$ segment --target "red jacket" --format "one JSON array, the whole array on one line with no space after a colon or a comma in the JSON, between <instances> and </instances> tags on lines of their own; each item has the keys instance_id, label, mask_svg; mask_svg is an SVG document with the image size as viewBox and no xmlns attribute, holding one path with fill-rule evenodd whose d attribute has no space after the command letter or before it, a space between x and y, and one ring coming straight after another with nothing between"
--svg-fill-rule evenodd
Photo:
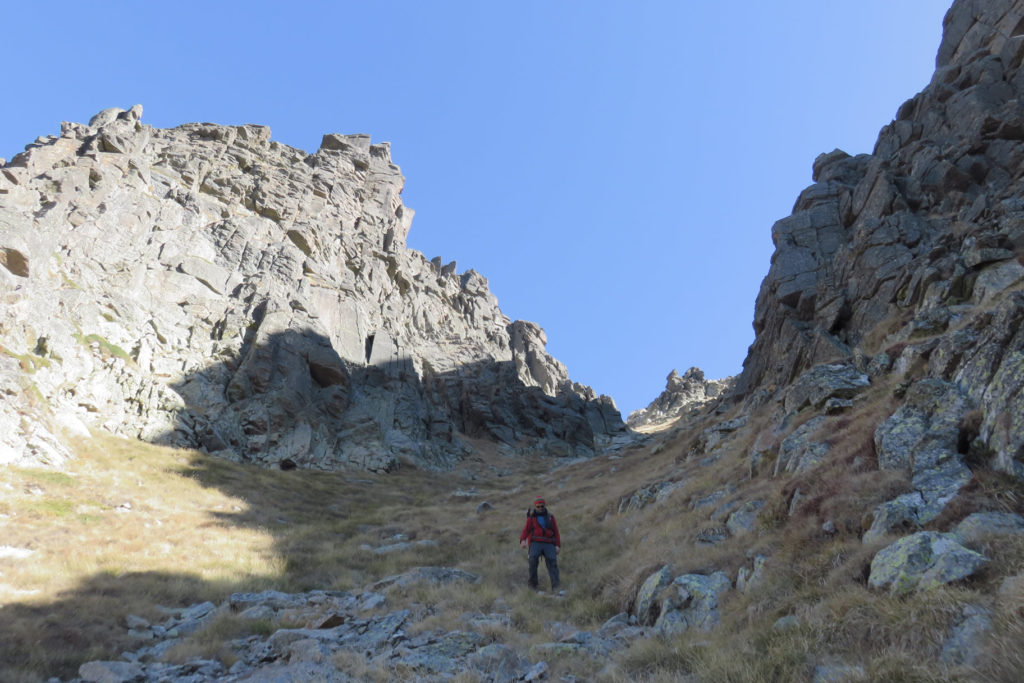
<instances>
[{"instance_id":1,"label":"red jacket","mask_svg":"<svg viewBox=\"0 0 1024 683\"><path fill-rule=\"evenodd\" d=\"M560 537L556 521L552 514L548 511L547 516L549 521L548 528L544 528L539 524L535 515L529 514L527 517L526 523L521 534L520 541L528 540L531 542L554 543L555 547L560 547Z\"/></svg>"}]
</instances>

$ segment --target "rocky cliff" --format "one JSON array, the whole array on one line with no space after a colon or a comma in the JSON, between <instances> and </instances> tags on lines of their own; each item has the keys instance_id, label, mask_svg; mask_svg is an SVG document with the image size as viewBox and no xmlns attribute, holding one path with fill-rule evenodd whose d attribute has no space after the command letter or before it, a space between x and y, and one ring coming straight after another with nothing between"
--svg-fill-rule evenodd
<instances>
[{"instance_id":1,"label":"rocky cliff","mask_svg":"<svg viewBox=\"0 0 1024 683\"><path fill-rule=\"evenodd\" d=\"M494 440L510 453L523 446L557 456L592 454L624 427L612 401L570 381L565 367L545 352L545 333L534 323L507 320L482 275L405 248L413 213L400 201L403 179L387 144L372 144L367 135L327 135L313 155L272 141L267 127L190 124L164 131L141 123L142 107L101 111L87 124L63 123L59 134L40 138L0 168L0 282L4 304L0 326L0 379L6 398L0 410L0 461L59 462L64 455L61 435L91 427L162 443L198 447L233 459L321 468L356 467L387 471L403 459L427 467L446 468L471 451L464 436Z\"/></svg>"},{"instance_id":2,"label":"rocky cliff","mask_svg":"<svg viewBox=\"0 0 1024 683\"><path fill-rule=\"evenodd\" d=\"M738 382L738 392L751 407L778 400L788 412L812 399L808 388L836 381L852 391L857 374L874 380L895 374L906 384L904 413L926 425L940 423L955 433L944 438L942 447L956 455L956 426L972 410L974 426L963 431L959 451L970 449L1000 469L1024 477L1024 334L1020 331L1024 313L1024 185L1020 171L1024 158L1024 4L1018 2L961 0L947 14L933 78L924 90L900 106L894 120L882 129L873 153L851 156L839 150L818 156L813 165L813 184L799 195L792 213L771 228L776 249L756 302L754 321L756 336Z\"/></svg>"}]
</instances>

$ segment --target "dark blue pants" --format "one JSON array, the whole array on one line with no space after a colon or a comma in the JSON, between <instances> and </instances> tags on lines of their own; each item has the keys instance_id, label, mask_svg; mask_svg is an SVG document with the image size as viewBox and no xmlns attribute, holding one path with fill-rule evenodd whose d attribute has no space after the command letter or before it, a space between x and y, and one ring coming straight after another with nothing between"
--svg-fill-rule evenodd
<instances>
[{"instance_id":1,"label":"dark blue pants","mask_svg":"<svg viewBox=\"0 0 1024 683\"><path fill-rule=\"evenodd\" d=\"M529 585L534 588L538 587L538 566L541 556L543 556L551 584L553 590L558 588L560 584L556 549L553 543L531 542L529 546Z\"/></svg>"}]
</instances>

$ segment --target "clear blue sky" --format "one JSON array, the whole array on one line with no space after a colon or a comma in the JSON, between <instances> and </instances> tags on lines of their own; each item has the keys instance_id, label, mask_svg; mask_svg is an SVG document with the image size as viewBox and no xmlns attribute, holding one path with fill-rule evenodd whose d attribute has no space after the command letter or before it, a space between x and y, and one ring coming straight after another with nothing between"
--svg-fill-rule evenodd
<instances>
[{"instance_id":1,"label":"clear blue sky","mask_svg":"<svg viewBox=\"0 0 1024 683\"><path fill-rule=\"evenodd\" d=\"M375 141L392 141L392 155L407 177L404 201L417 212L408 245L483 273L508 317L536 321L548 332L549 351L567 365L573 378L615 398L624 416L657 396L670 369L700 366L710 378L738 373L753 335L751 324L756 294L769 265L771 224L789 213L818 153L838 147L850 153L870 152L879 130L931 77L947 0L806 0L703 2L680 0L596 0L288 2L3 2L4 102L0 110L0 156L9 158L38 136L55 133L61 120L87 121L98 109L143 103L145 123L165 128L192 121L269 124L275 140L313 152L324 132L369 133Z\"/></svg>"}]
</instances>

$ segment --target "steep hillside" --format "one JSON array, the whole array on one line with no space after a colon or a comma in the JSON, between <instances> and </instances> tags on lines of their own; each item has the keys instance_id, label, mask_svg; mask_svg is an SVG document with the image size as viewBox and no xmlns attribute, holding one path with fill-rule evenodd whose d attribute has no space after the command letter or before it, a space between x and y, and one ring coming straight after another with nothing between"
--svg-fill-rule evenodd
<instances>
[{"instance_id":1,"label":"steep hillside","mask_svg":"<svg viewBox=\"0 0 1024 683\"><path fill-rule=\"evenodd\" d=\"M63 123L60 134L41 138L0 168L0 283L5 301L0 330L0 379L9 398L0 412L0 462L61 462L61 431L82 432L84 425L160 443L198 447L233 459L327 469L345 467L390 470L401 460L433 468L448 468L471 451L466 438L483 437L509 449L538 448L556 456L591 455L624 428L613 402L569 381L565 367L546 353L544 331L530 322L509 323L482 276L405 248L413 213L400 202L403 179L386 143L373 145L366 135L327 135L314 155L273 142L266 127L193 124L162 131L141 123L142 107L101 111L87 124Z\"/></svg>"}]
</instances>

